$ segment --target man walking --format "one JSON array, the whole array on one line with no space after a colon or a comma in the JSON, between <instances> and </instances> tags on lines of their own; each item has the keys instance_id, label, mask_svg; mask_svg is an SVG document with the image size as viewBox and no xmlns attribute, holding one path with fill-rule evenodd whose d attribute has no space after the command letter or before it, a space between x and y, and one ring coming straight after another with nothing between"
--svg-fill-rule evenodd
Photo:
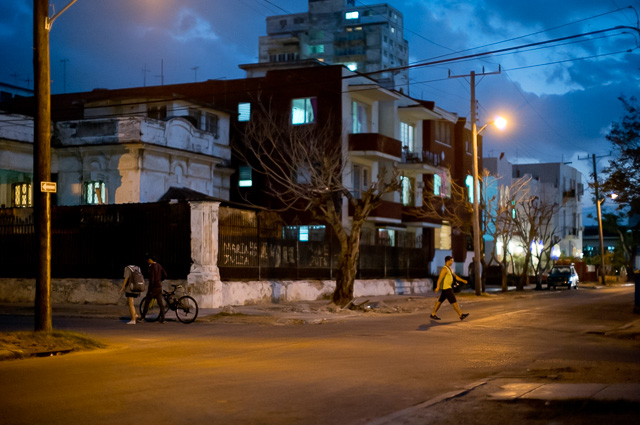
<instances>
[{"instance_id":1,"label":"man walking","mask_svg":"<svg viewBox=\"0 0 640 425\"><path fill-rule=\"evenodd\" d=\"M441 320L436 314L438 310L444 301L448 300L458 315L460 320L464 320L470 313L462 313L460 307L458 306L453 287L454 278L458 281L460 281L466 284L467 281L457 276L450 267L453 265L453 258L450 256L445 256L445 265L441 270L437 283L436 292L442 289L441 293L435 304L433 312L430 316L431 319L436 320Z\"/></svg>"},{"instance_id":2,"label":"man walking","mask_svg":"<svg viewBox=\"0 0 640 425\"><path fill-rule=\"evenodd\" d=\"M160 264L156 262L154 256L147 254L147 261L149 265L149 289L145 301L142 314L142 320L144 320L148 310L149 304L153 298L158 304L160 311L159 323L164 323L165 315L164 306L162 296L162 280L166 278L167 276L166 272Z\"/></svg>"}]
</instances>

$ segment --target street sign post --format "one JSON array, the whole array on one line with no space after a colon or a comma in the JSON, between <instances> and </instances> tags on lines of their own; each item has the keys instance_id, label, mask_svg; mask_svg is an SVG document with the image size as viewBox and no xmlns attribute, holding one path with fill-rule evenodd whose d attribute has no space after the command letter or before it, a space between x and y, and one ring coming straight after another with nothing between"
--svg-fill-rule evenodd
<instances>
[{"instance_id":1,"label":"street sign post","mask_svg":"<svg viewBox=\"0 0 640 425\"><path fill-rule=\"evenodd\" d=\"M57 191L57 183L55 182L50 182L42 181L41 184L41 192L45 192L56 193Z\"/></svg>"}]
</instances>

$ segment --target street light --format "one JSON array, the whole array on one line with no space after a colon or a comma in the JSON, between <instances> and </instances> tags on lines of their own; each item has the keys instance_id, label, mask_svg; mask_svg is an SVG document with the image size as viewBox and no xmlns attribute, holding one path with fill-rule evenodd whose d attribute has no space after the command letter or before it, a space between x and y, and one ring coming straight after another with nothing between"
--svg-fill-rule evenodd
<instances>
[{"instance_id":1,"label":"street light","mask_svg":"<svg viewBox=\"0 0 640 425\"><path fill-rule=\"evenodd\" d=\"M601 281L602 285L604 286L606 285L605 272L604 248L603 229L602 221L601 204L606 200L605 196L601 199L597 199L597 212L599 228L600 253ZM619 196L614 193L610 195L611 199L615 199ZM599 198L597 194L597 188L596 191L596 196Z\"/></svg>"},{"instance_id":2,"label":"street light","mask_svg":"<svg viewBox=\"0 0 640 425\"><path fill-rule=\"evenodd\" d=\"M481 250L480 237L480 222L479 199L479 182L478 159L478 135L482 133L488 125L493 123L497 127L502 130L507 126L507 119L498 116L483 126L478 131L474 114L472 110L472 129L473 161L473 227L474 263L474 283L476 295L482 295L480 263Z\"/></svg>"}]
</instances>

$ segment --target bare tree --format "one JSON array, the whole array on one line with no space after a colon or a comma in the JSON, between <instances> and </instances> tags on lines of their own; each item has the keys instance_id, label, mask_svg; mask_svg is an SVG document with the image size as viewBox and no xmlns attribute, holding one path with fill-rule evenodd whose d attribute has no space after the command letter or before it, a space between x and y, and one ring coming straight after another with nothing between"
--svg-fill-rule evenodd
<instances>
[{"instance_id":1,"label":"bare tree","mask_svg":"<svg viewBox=\"0 0 640 425\"><path fill-rule=\"evenodd\" d=\"M497 256L498 252L496 246L492 251L489 264L495 260L500 265L501 271L501 288L503 292L508 291L508 263L511 255L509 251L509 244L514 237L517 230L515 219L515 206L518 199L526 199L528 192L528 187L530 177L516 180L509 186L502 186L499 190L498 196L491 200L493 204L493 208L488 215L489 224L492 228L494 241L502 243L502 260L498 261ZM496 177L496 182L500 180Z\"/></svg>"},{"instance_id":2,"label":"bare tree","mask_svg":"<svg viewBox=\"0 0 640 425\"><path fill-rule=\"evenodd\" d=\"M529 266L531 265L532 255L531 247L534 242L538 242L543 235L548 235L551 221L558 209L558 204L544 200L538 196L530 196L519 200L516 210L516 217L515 222L516 228L523 242L525 253L525 259L522 276L517 285L517 290L522 290L525 285L529 284ZM551 236L554 234L552 230Z\"/></svg>"},{"instance_id":3,"label":"bare tree","mask_svg":"<svg viewBox=\"0 0 640 425\"><path fill-rule=\"evenodd\" d=\"M330 227L340 243L340 251L335 290L331 299L336 305L345 306L352 300L359 255L361 231L366 219L381 202L384 195L400 189L399 171L391 165L390 169L381 168L365 190L354 191L350 183L350 167L347 157L347 149L343 147L344 131L328 118L320 124L292 125L290 115L275 112L269 107L264 106L252 112L251 121L240 131L243 135L235 149L237 155L263 177L269 194L282 202L282 210L291 209L309 212L314 219L325 223ZM343 219L342 203L346 199L353 212L350 223Z\"/></svg>"}]
</instances>

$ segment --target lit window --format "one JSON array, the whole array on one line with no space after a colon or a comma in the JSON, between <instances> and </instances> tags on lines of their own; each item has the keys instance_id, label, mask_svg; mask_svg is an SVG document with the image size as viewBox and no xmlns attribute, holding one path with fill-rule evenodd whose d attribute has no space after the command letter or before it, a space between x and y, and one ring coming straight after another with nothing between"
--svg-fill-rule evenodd
<instances>
[{"instance_id":1,"label":"lit window","mask_svg":"<svg viewBox=\"0 0 640 425\"><path fill-rule=\"evenodd\" d=\"M465 183L468 189L469 198L469 202L473 202L474 196L474 181L472 176L468 175L465 180Z\"/></svg>"},{"instance_id":2,"label":"lit window","mask_svg":"<svg viewBox=\"0 0 640 425\"><path fill-rule=\"evenodd\" d=\"M252 170L250 166L240 166L239 169L239 184L238 182L239 187L251 187L252 185Z\"/></svg>"},{"instance_id":3,"label":"lit window","mask_svg":"<svg viewBox=\"0 0 640 425\"><path fill-rule=\"evenodd\" d=\"M301 226L299 230L299 240L305 242L309 240L309 230L308 226Z\"/></svg>"},{"instance_id":4,"label":"lit window","mask_svg":"<svg viewBox=\"0 0 640 425\"><path fill-rule=\"evenodd\" d=\"M315 122L317 101L315 97L313 98L307 98L293 99L292 104L291 122L295 125L314 123Z\"/></svg>"},{"instance_id":5,"label":"lit window","mask_svg":"<svg viewBox=\"0 0 640 425\"><path fill-rule=\"evenodd\" d=\"M346 12L345 15L345 19L349 20L358 19L359 17L359 12L357 11L352 11L350 12Z\"/></svg>"},{"instance_id":6,"label":"lit window","mask_svg":"<svg viewBox=\"0 0 640 425\"><path fill-rule=\"evenodd\" d=\"M413 203L413 195L411 179L407 177L402 177L402 193L401 191L402 199L402 204L405 206L411 206Z\"/></svg>"},{"instance_id":7,"label":"lit window","mask_svg":"<svg viewBox=\"0 0 640 425\"><path fill-rule=\"evenodd\" d=\"M404 122L402 122L400 127L401 131L401 138L402 146L407 149L408 152L414 152L414 126Z\"/></svg>"},{"instance_id":8,"label":"lit window","mask_svg":"<svg viewBox=\"0 0 640 425\"><path fill-rule=\"evenodd\" d=\"M356 134L359 133L365 133L367 130L367 110L365 105L359 103L354 101L352 107L353 105L352 114L352 133Z\"/></svg>"},{"instance_id":9,"label":"lit window","mask_svg":"<svg viewBox=\"0 0 640 425\"><path fill-rule=\"evenodd\" d=\"M322 44L318 45L310 45L309 48L309 53L312 54L317 54L324 53L325 49L323 48L326 47Z\"/></svg>"},{"instance_id":10,"label":"lit window","mask_svg":"<svg viewBox=\"0 0 640 425\"><path fill-rule=\"evenodd\" d=\"M441 195L441 190L442 180L439 174L434 174L433 179L433 189L434 195Z\"/></svg>"},{"instance_id":11,"label":"lit window","mask_svg":"<svg viewBox=\"0 0 640 425\"><path fill-rule=\"evenodd\" d=\"M13 203L14 207L30 207L33 205L32 198L32 183L15 183L13 186Z\"/></svg>"},{"instance_id":12,"label":"lit window","mask_svg":"<svg viewBox=\"0 0 640 425\"><path fill-rule=\"evenodd\" d=\"M84 200L86 204L95 205L102 204L106 204L106 186L104 181L90 181L84 183Z\"/></svg>"},{"instance_id":13,"label":"lit window","mask_svg":"<svg viewBox=\"0 0 640 425\"><path fill-rule=\"evenodd\" d=\"M250 120L251 110L251 104L249 103L239 103L238 106L238 121L241 122L246 122Z\"/></svg>"}]
</instances>

